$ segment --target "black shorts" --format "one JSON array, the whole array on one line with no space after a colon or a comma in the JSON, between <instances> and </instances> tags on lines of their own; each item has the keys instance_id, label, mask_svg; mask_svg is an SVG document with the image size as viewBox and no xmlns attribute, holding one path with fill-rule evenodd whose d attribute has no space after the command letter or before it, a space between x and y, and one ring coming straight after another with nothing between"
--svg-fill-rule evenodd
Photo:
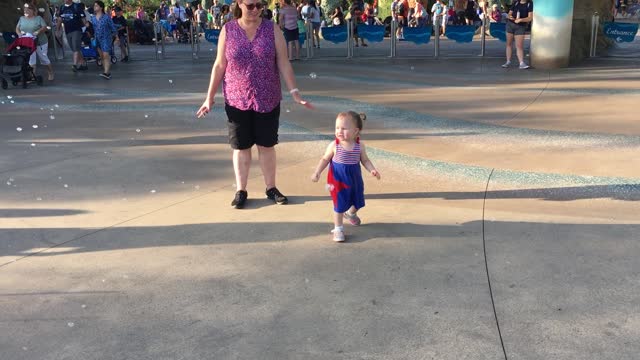
<instances>
[{"instance_id":1,"label":"black shorts","mask_svg":"<svg viewBox=\"0 0 640 360\"><path fill-rule=\"evenodd\" d=\"M265 147L274 147L278 142L278 135L280 108L279 104L270 112L266 113L262 113L251 110L242 111L225 103L225 110L228 117L228 123L229 143L232 149L242 150L251 148L254 144Z\"/></svg>"},{"instance_id":2,"label":"black shorts","mask_svg":"<svg viewBox=\"0 0 640 360\"><path fill-rule=\"evenodd\" d=\"M523 22L523 25L514 23L515 22L509 21L508 20L506 28L506 32L511 34L518 35L525 35L527 28L527 24Z\"/></svg>"},{"instance_id":3,"label":"black shorts","mask_svg":"<svg viewBox=\"0 0 640 360\"><path fill-rule=\"evenodd\" d=\"M286 42L291 42L299 40L299 32L298 28L294 28L296 29L284 29L284 35Z\"/></svg>"}]
</instances>

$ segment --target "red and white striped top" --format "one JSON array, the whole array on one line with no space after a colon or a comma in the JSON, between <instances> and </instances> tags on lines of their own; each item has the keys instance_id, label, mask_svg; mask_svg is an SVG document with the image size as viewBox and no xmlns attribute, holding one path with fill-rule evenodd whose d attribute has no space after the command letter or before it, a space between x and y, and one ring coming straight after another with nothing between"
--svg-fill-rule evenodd
<instances>
[{"instance_id":1,"label":"red and white striped top","mask_svg":"<svg viewBox=\"0 0 640 360\"><path fill-rule=\"evenodd\" d=\"M358 139L352 150L347 150L343 148L336 138L336 148L335 153L333 159L334 162L342 164L349 165L359 164L360 160L360 155L361 149L360 144Z\"/></svg>"}]
</instances>

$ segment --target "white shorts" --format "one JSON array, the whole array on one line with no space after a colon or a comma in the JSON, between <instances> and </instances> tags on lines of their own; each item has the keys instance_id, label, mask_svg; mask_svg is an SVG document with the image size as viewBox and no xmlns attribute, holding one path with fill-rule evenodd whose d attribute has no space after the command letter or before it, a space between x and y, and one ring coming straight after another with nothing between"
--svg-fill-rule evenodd
<instances>
[{"instance_id":1,"label":"white shorts","mask_svg":"<svg viewBox=\"0 0 640 360\"><path fill-rule=\"evenodd\" d=\"M31 66L36 65L36 54L38 58L39 58L42 65L48 65L51 63L47 55L48 51L48 43L46 43L42 45L38 45L35 52L31 54L29 61L29 65Z\"/></svg>"}]
</instances>

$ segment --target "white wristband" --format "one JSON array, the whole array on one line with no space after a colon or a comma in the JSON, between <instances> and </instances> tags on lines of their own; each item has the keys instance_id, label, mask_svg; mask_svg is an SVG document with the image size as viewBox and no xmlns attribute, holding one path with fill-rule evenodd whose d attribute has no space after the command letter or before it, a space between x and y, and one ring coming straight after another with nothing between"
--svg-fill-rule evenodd
<instances>
[{"instance_id":1,"label":"white wristband","mask_svg":"<svg viewBox=\"0 0 640 360\"><path fill-rule=\"evenodd\" d=\"M299 92L299 89L297 88L295 88L289 91L291 95L292 94L296 92Z\"/></svg>"}]
</instances>

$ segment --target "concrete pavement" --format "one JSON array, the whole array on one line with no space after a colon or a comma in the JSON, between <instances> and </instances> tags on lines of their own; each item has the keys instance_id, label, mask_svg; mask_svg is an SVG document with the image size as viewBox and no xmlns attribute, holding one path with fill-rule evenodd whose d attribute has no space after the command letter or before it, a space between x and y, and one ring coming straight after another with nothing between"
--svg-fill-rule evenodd
<instances>
[{"instance_id":1,"label":"concrete pavement","mask_svg":"<svg viewBox=\"0 0 640 360\"><path fill-rule=\"evenodd\" d=\"M99 79L96 71L75 75L60 63L55 83L4 92L0 106L0 175L0 345L5 359L505 359L634 359L639 351L640 321L638 269L640 190L640 135L634 103L639 99L637 70L618 62L600 61L557 72L502 70L499 59L307 61L294 64L300 90L318 107L310 113L283 98L277 186L292 200L287 207L269 204L256 160L252 169L247 210L229 208L235 188L220 97L211 117L198 121L193 114L203 99L211 63L203 58L193 62L187 57L116 64L111 82ZM383 180L366 178L367 205L362 211L363 227L347 228L348 243L335 245L330 239L331 203L324 186L307 180L330 138L336 113L348 109L368 113L363 138Z\"/></svg>"}]
</instances>

